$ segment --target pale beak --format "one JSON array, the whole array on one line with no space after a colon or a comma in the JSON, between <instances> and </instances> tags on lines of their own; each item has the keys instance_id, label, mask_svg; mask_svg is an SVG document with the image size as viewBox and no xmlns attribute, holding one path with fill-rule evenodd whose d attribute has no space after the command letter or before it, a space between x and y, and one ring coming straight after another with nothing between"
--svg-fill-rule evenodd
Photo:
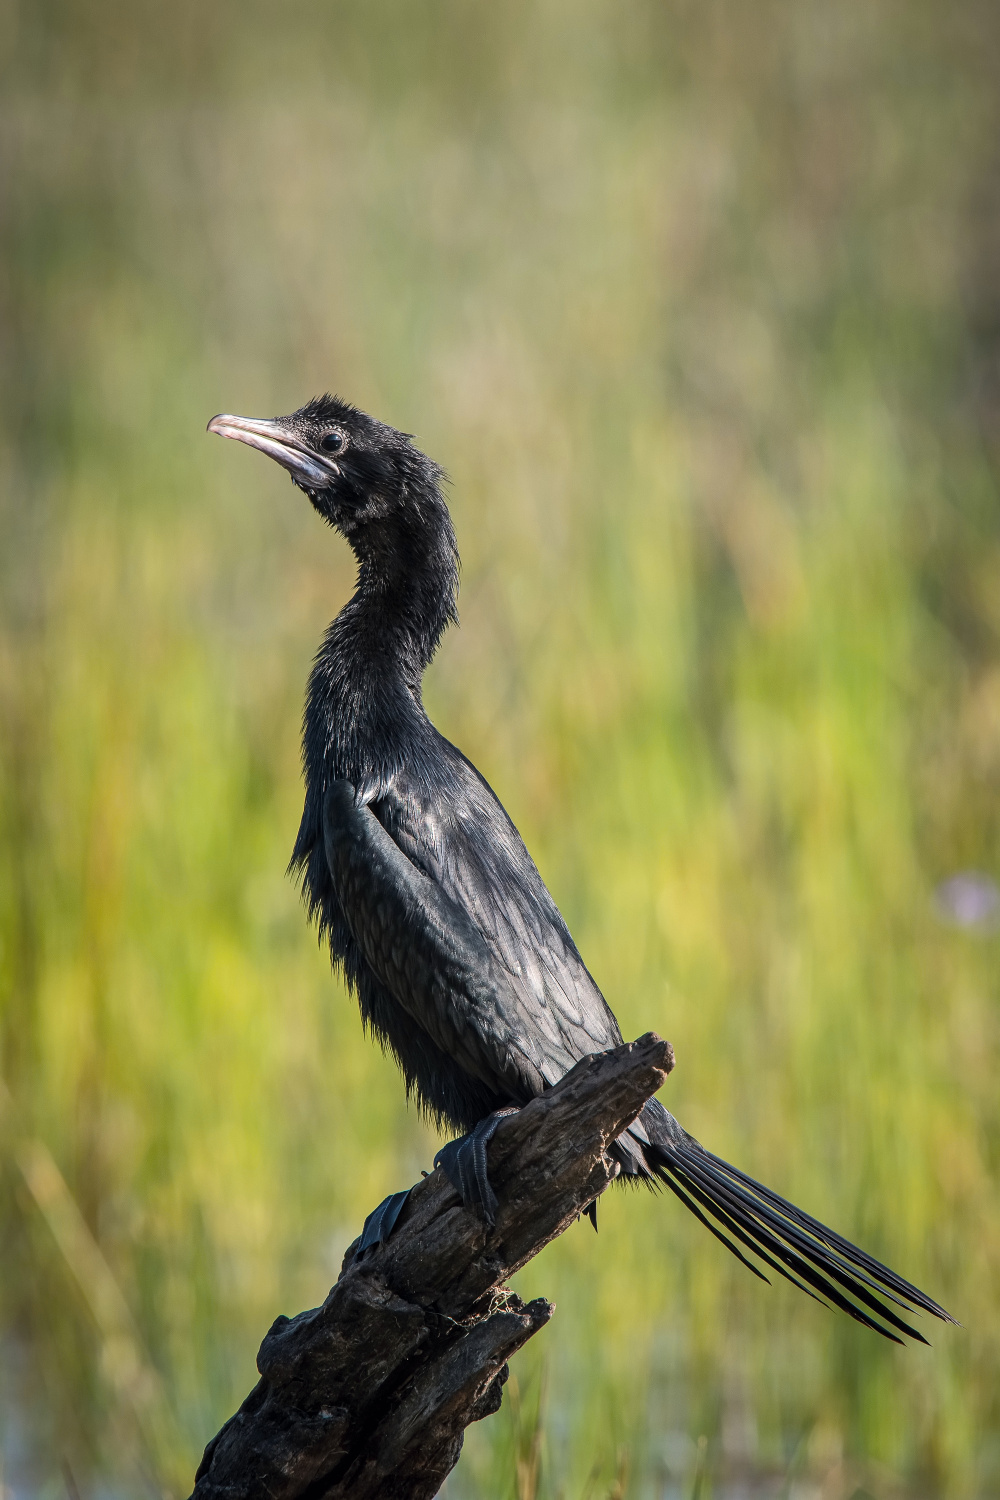
<instances>
[{"instance_id":1,"label":"pale beak","mask_svg":"<svg viewBox=\"0 0 1000 1500\"><path fill-rule=\"evenodd\" d=\"M252 419L230 414L218 414L208 423L207 431L243 442L265 453L285 468L297 483L307 490L325 488L341 473L338 464L306 446L298 434L279 419Z\"/></svg>"}]
</instances>

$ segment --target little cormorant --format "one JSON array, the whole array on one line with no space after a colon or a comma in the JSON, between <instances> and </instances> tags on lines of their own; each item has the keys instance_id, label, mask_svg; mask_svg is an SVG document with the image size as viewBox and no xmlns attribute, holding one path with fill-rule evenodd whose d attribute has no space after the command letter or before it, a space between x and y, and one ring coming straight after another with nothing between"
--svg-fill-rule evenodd
<instances>
[{"instance_id":1,"label":"little cormorant","mask_svg":"<svg viewBox=\"0 0 1000 1500\"><path fill-rule=\"evenodd\" d=\"M437 1121L470 1133L438 1155L468 1206L492 1223L496 1201L486 1174L485 1147L500 1112L522 1106L557 1081L584 1055L621 1045L621 1032L509 816L481 775L432 725L422 703L421 679L446 626L457 618L458 553L439 468L408 437L336 398L324 395L285 418L264 421L220 414L208 430L258 447L285 468L322 517L345 537L358 559L358 589L327 630L309 681L303 732L305 806L292 858L309 907L369 1026L398 1061L408 1090ZM654 1098L611 1148L624 1177L664 1183L756 1275L745 1249L805 1291L819 1295L890 1339L903 1332L926 1341L885 1303L955 1321L932 1299L818 1221L699 1145ZM370 1217L363 1245L386 1237L407 1195L398 1193Z\"/></svg>"}]
</instances>

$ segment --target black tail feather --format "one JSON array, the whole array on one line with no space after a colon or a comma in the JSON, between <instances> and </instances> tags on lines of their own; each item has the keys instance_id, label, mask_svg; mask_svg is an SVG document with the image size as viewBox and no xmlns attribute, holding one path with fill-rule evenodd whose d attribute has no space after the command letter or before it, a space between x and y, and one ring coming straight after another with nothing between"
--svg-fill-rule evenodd
<instances>
[{"instance_id":1,"label":"black tail feather","mask_svg":"<svg viewBox=\"0 0 1000 1500\"><path fill-rule=\"evenodd\" d=\"M820 1300L787 1269L772 1257L764 1247L766 1241L751 1228L749 1232L742 1226L748 1224L745 1213L737 1218L723 1207L716 1196L703 1190L684 1172L674 1165L668 1167L657 1163L657 1174L677 1193L676 1181L683 1182L688 1192L699 1200L708 1211L724 1223L729 1231L772 1269L815 1300ZM746 1264L750 1264L734 1246L728 1245L732 1252ZM703 1221L707 1222L694 1206L689 1204ZM781 1254L781 1246L775 1246L775 1253ZM769 1278L761 1277L769 1283ZM726 1243L724 1236L719 1236Z\"/></svg>"},{"instance_id":2,"label":"black tail feather","mask_svg":"<svg viewBox=\"0 0 1000 1500\"><path fill-rule=\"evenodd\" d=\"M737 1182L745 1186L780 1212L858 1266L869 1271L877 1284L887 1293L890 1288L897 1293L901 1306L908 1302L955 1326L962 1325L938 1303L873 1257L748 1175L715 1157L699 1145L698 1150L713 1161Z\"/></svg>"},{"instance_id":3,"label":"black tail feather","mask_svg":"<svg viewBox=\"0 0 1000 1500\"><path fill-rule=\"evenodd\" d=\"M665 1184L710 1232L747 1268L760 1279L770 1285L769 1279L705 1216L694 1201L684 1192L675 1179L664 1172L659 1177Z\"/></svg>"},{"instance_id":4,"label":"black tail feather","mask_svg":"<svg viewBox=\"0 0 1000 1500\"><path fill-rule=\"evenodd\" d=\"M880 1299L885 1298L908 1313L924 1311L953 1324L956 1320L935 1301L853 1244L744 1173L704 1149L653 1101L641 1116L650 1144L643 1143L648 1167L742 1263L763 1279L768 1279L732 1241L737 1240L774 1271L817 1300L823 1299L893 1342L902 1343L894 1329L925 1344L927 1340Z\"/></svg>"},{"instance_id":5,"label":"black tail feather","mask_svg":"<svg viewBox=\"0 0 1000 1500\"><path fill-rule=\"evenodd\" d=\"M833 1283L832 1277L894 1326L922 1342L927 1342L920 1333L905 1323L863 1288L858 1280L841 1270L827 1253L806 1252L815 1263L811 1265L755 1218L753 1206L740 1204L717 1180L712 1180L705 1191L699 1193L701 1200L716 1217L729 1219L734 1234L733 1218L747 1230L747 1242L763 1259L767 1250L797 1272L800 1277L836 1306L853 1318L896 1342L901 1341L843 1295ZM698 1192L689 1174L673 1163L665 1167L688 1184L689 1191ZM769 1263L791 1282L804 1288L784 1267L769 1259ZM698 1174L704 1183L706 1174ZM822 1266L822 1273L817 1268L816 1263Z\"/></svg>"}]
</instances>

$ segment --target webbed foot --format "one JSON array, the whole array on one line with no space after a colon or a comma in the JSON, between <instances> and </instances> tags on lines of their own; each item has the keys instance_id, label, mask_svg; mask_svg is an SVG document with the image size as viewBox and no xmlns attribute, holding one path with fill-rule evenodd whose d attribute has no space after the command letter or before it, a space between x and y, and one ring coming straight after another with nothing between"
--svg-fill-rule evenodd
<instances>
[{"instance_id":1,"label":"webbed foot","mask_svg":"<svg viewBox=\"0 0 1000 1500\"><path fill-rule=\"evenodd\" d=\"M408 1189L388 1196L379 1206L368 1215L365 1221L359 1245L355 1253L355 1259L359 1258L369 1249L388 1240L411 1191Z\"/></svg>"},{"instance_id":2,"label":"webbed foot","mask_svg":"<svg viewBox=\"0 0 1000 1500\"><path fill-rule=\"evenodd\" d=\"M434 1159L434 1166L442 1168L459 1194L466 1209L484 1220L490 1228L494 1227L498 1201L489 1181L487 1172L486 1147L503 1118L519 1111L511 1107L497 1111L483 1119L469 1134L447 1144L439 1150Z\"/></svg>"}]
</instances>

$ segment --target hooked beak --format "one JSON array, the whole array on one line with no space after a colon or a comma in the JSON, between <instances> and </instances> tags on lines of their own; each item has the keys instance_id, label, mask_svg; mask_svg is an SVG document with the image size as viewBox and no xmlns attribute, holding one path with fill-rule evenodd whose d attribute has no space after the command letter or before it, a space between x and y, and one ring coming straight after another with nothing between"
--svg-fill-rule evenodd
<instances>
[{"instance_id":1,"label":"hooked beak","mask_svg":"<svg viewBox=\"0 0 1000 1500\"><path fill-rule=\"evenodd\" d=\"M280 420L252 419L230 414L218 414L207 424L207 431L248 444L271 457L288 471L297 484L308 490L324 488L341 473L334 461L308 448L297 434Z\"/></svg>"}]
</instances>

